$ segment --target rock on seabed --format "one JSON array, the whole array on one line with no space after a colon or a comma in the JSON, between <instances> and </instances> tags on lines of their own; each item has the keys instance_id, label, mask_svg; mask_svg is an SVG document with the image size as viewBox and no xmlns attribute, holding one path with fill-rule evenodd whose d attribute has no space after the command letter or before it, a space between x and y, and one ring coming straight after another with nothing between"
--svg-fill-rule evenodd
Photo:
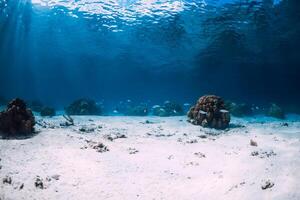
<instances>
[{"instance_id":1,"label":"rock on seabed","mask_svg":"<svg viewBox=\"0 0 300 200\"><path fill-rule=\"evenodd\" d=\"M192 107L188 113L188 116L189 120L192 124L199 125L204 126L202 127L207 127L219 129L224 129L228 127L229 125L230 119L230 115L229 111L225 108L225 104L223 99L220 97L213 95L207 95L200 97L196 104Z\"/></svg>"},{"instance_id":2,"label":"rock on seabed","mask_svg":"<svg viewBox=\"0 0 300 200\"><path fill-rule=\"evenodd\" d=\"M8 104L8 105L6 110L1 112L0 113L0 133L6 135L10 136L17 135L26 135L30 134L34 132L35 119L33 114L31 110L27 109L26 105L24 101L18 98L13 100Z\"/></svg>"}]
</instances>

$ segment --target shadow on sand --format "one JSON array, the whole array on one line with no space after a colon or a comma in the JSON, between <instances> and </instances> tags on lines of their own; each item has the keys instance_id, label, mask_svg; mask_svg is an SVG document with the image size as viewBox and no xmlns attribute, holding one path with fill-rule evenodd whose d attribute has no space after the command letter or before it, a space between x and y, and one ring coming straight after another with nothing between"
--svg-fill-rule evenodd
<instances>
[{"instance_id":1,"label":"shadow on sand","mask_svg":"<svg viewBox=\"0 0 300 200\"><path fill-rule=\"evenodd\" d=\"M0 140L24 140L29 139L39 134L42 131L34 131L33 133L27 134L23 135L25 134L15 134L13 135L5 133L0 133Z\"/></svg>"}]
</instances>

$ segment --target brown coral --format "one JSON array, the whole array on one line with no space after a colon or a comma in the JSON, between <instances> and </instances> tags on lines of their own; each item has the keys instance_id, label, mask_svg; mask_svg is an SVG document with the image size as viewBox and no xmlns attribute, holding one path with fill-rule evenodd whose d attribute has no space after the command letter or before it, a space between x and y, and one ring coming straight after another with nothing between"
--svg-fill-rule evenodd
<instances>
[{"instance_id":1,"label":"brown coral","mask_svg":"<svg viewBox=\"0 0 300 200\"><path fill-rule=\"evenodd\" d=\"M207 127L219 129L223 129L228 127L230 120L230 115L228 111L226 110L224 102L222 98L214 95L206 95L202 97L197 101L196 105L192 107L188 113L189 121L194 124L196 125L200 125L204 127Z\"/></svg>"},{"instance_id":2,"label":"brown coral","mask_svg":"<svg viewBox=\"0 0 300 200\"><path fill-rule=\"evenodd\" d=\"M17 99L12 100L8 105L6 110L1 112L0 113L0 133L6 135L10 136L15 135L26 135L30 134L34 132L35 119L33 114L31 110L26 108L26 103L22 100L17 98Z\"/></svg>"}]
</instances>

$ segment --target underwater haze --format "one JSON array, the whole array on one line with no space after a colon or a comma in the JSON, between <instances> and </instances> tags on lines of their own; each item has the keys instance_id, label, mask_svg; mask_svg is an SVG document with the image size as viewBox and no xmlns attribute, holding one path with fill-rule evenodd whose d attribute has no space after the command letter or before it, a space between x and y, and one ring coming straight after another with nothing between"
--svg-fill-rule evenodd
<instances>
[{"instance_id":1,"label":"underwater haze","mask_svg":"<svg viewBox=\"0 0 300 200\"><path fill-rule=\"evenodd\" d=\"M132 0L0 0L0 95L8 98L21 97L27 99L38 99L48 104L62 107L76 98L86 97L107 102L116 102L120 100L129 99L140 102L144 101L161 102L165 100L172 100L184 103L189 102L193 103L199 96L206 94L216 94L236 101L252 103L267 103L274 102L287 106L299 104L300 94L300 0L275 1L271 0Z\"/></svg>"}]
</instances>

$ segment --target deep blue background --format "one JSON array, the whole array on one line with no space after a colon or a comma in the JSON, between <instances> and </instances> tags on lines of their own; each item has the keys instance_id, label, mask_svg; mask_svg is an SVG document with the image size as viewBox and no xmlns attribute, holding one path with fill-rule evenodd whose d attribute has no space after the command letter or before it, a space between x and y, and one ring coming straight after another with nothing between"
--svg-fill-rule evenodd
<instances>
[{"instance_id":1,"label":"deep blue background","mask_svg":"<svg viewBox=\"0 0 300 200\"><path fill-rule=\"evenodd\" d=\"M150 101L157 103L166 100L173 100L181 102L193 102L200 96L207 93L213 93L239 102L258 103L276 102L285 105L298 105L300 96L300 64L300 3L296 0L284 0L275 4L272 0L254 1L239 0L226 5L219 1L209 1L207 5L197 1L182 2L186 5L180 13L162 9L162 16L154 10L147 16L130 12L135 21L128 21L120 12L117 15L85 12L78 8L72 9L61 5L43 6L24 0L0 0L0 95L9 98L18 96L28 99L38 99L48 104L61 107L77 97L89 97L99 100L103 99L108 103L131 98L136 101ZM126 9L136 8L137 1L127 1Z\"/></svg>"}]
</instances>

